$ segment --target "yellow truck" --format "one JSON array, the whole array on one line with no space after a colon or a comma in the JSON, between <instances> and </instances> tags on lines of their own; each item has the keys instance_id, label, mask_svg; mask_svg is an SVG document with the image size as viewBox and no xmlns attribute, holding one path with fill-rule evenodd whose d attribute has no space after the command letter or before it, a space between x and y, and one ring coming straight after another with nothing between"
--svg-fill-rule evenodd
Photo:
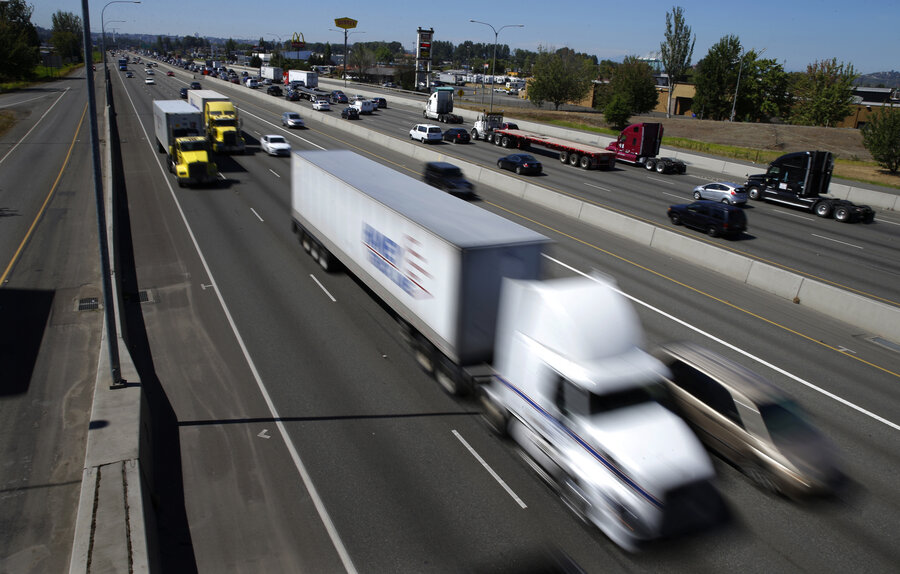
<instances>
[{"instance_id":1,"label":"yellow truck","mask_svg":"<svg viewBox=\"0 0 900 574\"><path fill-rule=\"evenodd\" d=\"M211 90L188 90L188 103L194 107L202 113L206 134L214 152L219 153L245 153L245 143L242 136L241 127L237 109L227 96Z\"/></svg>"},{"instance_id":2,"label":"yellow truck","mask_svg":"<svg viewBox=\"0 0 900 574\"><path fill-rule=\"evenodd\" d=\"M169 170L176 175L179 186L211 184L217 180L218 168L209 156L209 145L204 135L203 117L199 111L189 104L180 100L153 100L154 124L158 150L167 154L167 162Z\"/></svg>"}]
</instances>

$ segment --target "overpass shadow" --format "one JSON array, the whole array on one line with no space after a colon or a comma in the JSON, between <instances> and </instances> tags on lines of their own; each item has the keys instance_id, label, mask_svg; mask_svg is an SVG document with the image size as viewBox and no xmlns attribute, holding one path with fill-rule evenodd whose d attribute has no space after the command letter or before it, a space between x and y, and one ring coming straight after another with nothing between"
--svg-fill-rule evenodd
<instances>
[{"instance_id":1,"label":"overpass shadow","mask_svg":"<svg viewBox=\"0 0 900 574\"><path fill-rule=\"evenodd\" d=\"M55 295L55 290L37 290L0 289L0 374L0 397L24 394L28 390Z\"/></svg>"}]
</instances>

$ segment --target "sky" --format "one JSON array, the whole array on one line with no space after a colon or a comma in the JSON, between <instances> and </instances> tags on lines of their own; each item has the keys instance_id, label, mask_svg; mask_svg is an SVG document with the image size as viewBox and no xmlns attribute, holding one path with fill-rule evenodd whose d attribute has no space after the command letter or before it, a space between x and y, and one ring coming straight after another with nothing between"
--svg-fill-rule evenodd
<instances>
[{"instance_id":1,"label":"sky","mask_svg":"<svg viewBox=\"0 0 900 574\"><path fill-rule=\"evenodd\" d=\"M156 35L194 35L241 39L287 40L295 33L301 33L307 42L343 43L343 32L333 31L335 18L348 17L359 21L348 42L399 41L408 51L414 48L417 28L434 28L434 39L458 44L466 41L494 43L494 32L486 25L469 22L473 19L488 23L499 30L498 43L527 50L567 48L619 62L627 55L648 56L656 52L664 39L666 14L676 5L684 9L685 19L696 38L692 64L703 58L711 46L727 35L737 35L745 49L765 50L763 57L776 59L788 71L804 71L809 63L833 59L852 64L858 73L900 70L900 0L757 0L743 3L706 0L644 0L640 2L554 2L530 0L484 2L472 0L416 2L342 0L338 2L291 0L238 1L234 0L141 0L140 4L99 1L90 3L91 32L101 31L101 10L107 32ZM32 24L51 29L53 14L60 10L82 16L82 2L75 0L27 0L33 5ZM525 25L501 30L502 25Z\"/></svg>"}]
</instances>

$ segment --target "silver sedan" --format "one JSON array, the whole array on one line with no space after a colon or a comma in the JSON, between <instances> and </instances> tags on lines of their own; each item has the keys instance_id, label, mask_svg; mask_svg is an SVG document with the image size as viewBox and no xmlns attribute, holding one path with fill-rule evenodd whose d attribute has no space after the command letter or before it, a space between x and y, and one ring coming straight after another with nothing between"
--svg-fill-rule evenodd
<instances>
[{"instance_id":1,"label":"silver sedan","mask_svg":"<svg viewBox=\"0 0 900 574\"><path fill-rule=\"evenodd\" d=\"M693 198L697 200L703 199L736 205L746 204L748 200L748 195L742 185L731 182L714 182L695 187L693 191Z\"/></svg>"}]
</instances>

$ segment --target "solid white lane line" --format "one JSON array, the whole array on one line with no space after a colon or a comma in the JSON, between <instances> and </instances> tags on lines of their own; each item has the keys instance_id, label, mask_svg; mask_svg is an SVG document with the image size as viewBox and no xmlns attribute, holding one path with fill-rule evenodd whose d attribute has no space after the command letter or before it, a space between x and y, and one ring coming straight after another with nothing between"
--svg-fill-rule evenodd
<instances>
[{"instance_id":1,"label":"solid white lane line","mask_svg":"<svg viewBox=\"0 0 900 574\"><path fill-rule=\"evenodd\" d=\"M516 502L523 509L528 507L505 482L499 476L486 462L467 442L456 430L452 430L452 432L456 437L476 459Z\"/></svg>"},{"instance_id":2,"label":"solid white lane line","mask_svg":"<svg viewBox=\"0 0 900 574\"><path fill-rule=\"evenodd\" d=\"M336 302L336 300L330 293L319 281L313 274L310 274L310 276L320 288L332 301L332 302Z\"/></svg>"},{"instance_id":3,"label":"solid white lane line","mask_svg":"<svg viewBox=\"0 0 900 574\"><path fill-rule=\"evenodd\" d=\"M853 244L838 240L834 239L824 236L813 233L812 236L848 246L861 250L864 249L862 246L858 246Z\"/></svg>"},{"instance_id":4,"label":"solid white lane line","mask_svg":"<svg viewBox=\"0 0 900 574\"><path fill-rule=\"evenodd\" d=\"M615 288L615 290L630 300L699 334L751 359L799 383L863 414L896 430L900 430L900 425L890 421L855 404L811 383L744 350L696 327L676 317ZM575 273L593 280L597 279L563 262L545 254L544 257Z\"/></svg>"},{"instance_id":5,"label":"solid white lane line","mask_svg":"<svg viewBox=\"0 0 900 574\"><path fill-rule=\"evenodd\" d=\"M251 207L252 208L250 208L254 215L258 218L260 222L264 222L263 218L257 213L255 209Z\"/></svg>"}]
</instances>

